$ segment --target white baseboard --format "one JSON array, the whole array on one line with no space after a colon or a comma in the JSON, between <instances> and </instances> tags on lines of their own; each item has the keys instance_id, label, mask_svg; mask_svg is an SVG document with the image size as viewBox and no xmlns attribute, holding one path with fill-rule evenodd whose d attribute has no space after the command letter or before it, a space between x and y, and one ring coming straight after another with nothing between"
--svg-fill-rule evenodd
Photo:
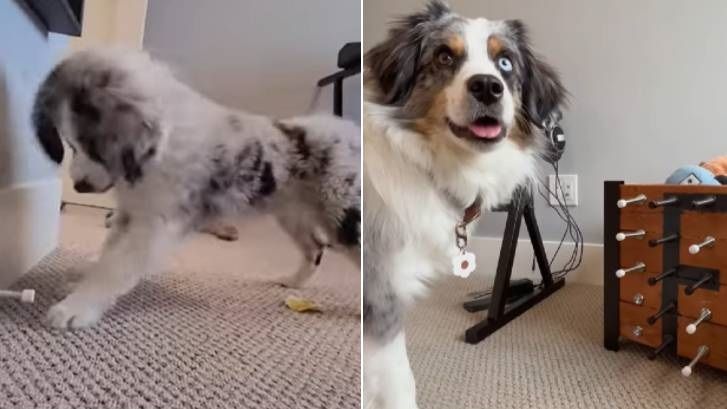
<instances>
[{"instance_id":1,"label":"white baseboard","mask_svg":"<svg viewBox=\"0 0 727 409\"><path fill-rule=\"evenodd\" d=\"M567 275L567 282L571 282L598 285L603 285L603 244L585 243L582 265ZM477 271L482 274L495 275L502 240L498 238L484 237L472 237L469 242L469 249L477 255ZM519 240L513 267L513 278L532 278L536 283L540 281L539 270L532 271L533 253L532 246L528 238ZM559 270L570 257L574 244L573 242L565 242L553 264L553 270ZM544 243L548 256L551 257L559 243L555 241L545 241Z\"/></svg>"},{"instance_id":2,"label":"white baseboard","mask_svg":"<svg viewBox=\"0 0 727 409\"><path fill-rule=\"evenodd\" d=\"M15 185L0 191L0 288L6 288L31 268L42 258L54 249L58 243L60 220L60 202L62 186L59 179L53 178L20 185Z\"/></svg>"}]
</instances>

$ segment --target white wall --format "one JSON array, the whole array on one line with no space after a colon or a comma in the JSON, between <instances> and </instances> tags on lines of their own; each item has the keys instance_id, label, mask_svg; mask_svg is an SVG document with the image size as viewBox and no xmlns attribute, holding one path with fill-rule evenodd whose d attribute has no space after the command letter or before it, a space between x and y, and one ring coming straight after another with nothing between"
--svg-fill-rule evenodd
<instances>
[{"instance_id":1,"label":"white wall","mask_svg":"<svg viewBox=\"0 0 727 409\"><path fill-rule=\"evenodd\" d=\"M297 1L279 0L257 1L224 0L208 1L189 0L167 1L149 1L144 47L153 54L170 63L186 81L211 98L226 105L264 114L281 117L299 114L307 109L317 80L337 70L336 65L337 52L345 42L360 41L360 0L315 0ZM360 101L360 75L344 81L344 115L359 121ZM332 97L329 90L322 96L323 110L331 112Z\"/></svg>"},{"instance_id":2,"label":"white wall","mask_svg":"<svg viewBox=\"0 0 727 409\"><path fill-rule=\"evenodd\" d=\"M622 179L634 183L661 183L675 168L727 153L727 104L724 97L727 93L727 2L720 0L689 2L678 0L612 0L608 1L546 0L450 0L453 8L468 16L485 16L491 19L519 18L529 26L536 49L560 71L564 83L571 93L571 103L563 124L568 137L568 147L561 164L561 173L579 173L580 206L572 210L589 242L602 242L602 181L609 179ZM425 3L420 0L365 0L364 5L364 49L384 38L386 23L392 16L417 9ZM546 239L556 240L562 232L561 224L544 204L538 203L538 215ZM483 236L501 236L504 217L486 215L479 232Z\"/></svg>"},{"instance_id":3,"label":"white wall","mask_svg":"<svg viewBox=\"0 0 727 409\"><path fill-rule=\"evenodd\" d=\"M57 166L48 158L37 143L30 119L34 96L39 84L67 46L67 37L47 33L18 1L0 1L0 261L0 288L5 286L29 268L56 245L58 232L60 192Z\"/></svg>"}]
</instances>

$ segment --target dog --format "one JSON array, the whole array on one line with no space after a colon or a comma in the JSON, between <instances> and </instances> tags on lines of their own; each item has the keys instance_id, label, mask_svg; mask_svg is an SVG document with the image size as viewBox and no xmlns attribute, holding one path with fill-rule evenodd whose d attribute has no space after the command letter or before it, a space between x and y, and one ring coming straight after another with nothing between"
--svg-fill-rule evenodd
<instances>
[{"instance_id":1,"label":"dog","mask_svg":"<svg viewBox=\"0 0 727 409\"><path fill-rule=\"evenodd\" d=\"M402 320L406 309L418 298L426 294L428 285L438 277L453 273L453 263L462 254L470 228L466 222L479 212L508 202L516 188L534 179L537 158L546 148L545 139L537 128L550 114L565 104L566 92L556 72L532 52L524 23L515 20L503 21L466 18L457 14L441 1L432 1L424 10L396 21L385 40L368 51L364 58L364 98L363 133L364 143L363 294L364 408L417 409L414 379L407 356Z\"/></svg>"},{"instance_id":2,"label":"dog","mask_svg":"<svg viewBox=\"0 0 727 409\"><path fill-rule=\"evenodd\" d=\"M178 80L165 65L140 52L122 52L115 50L95 50L76 53L56 66L41 85L36 96L32 117L39 143L51 159L60 164L64 156L64 140L74 153L70 171L75 190L82 193L104 192L114 185L118 209L98 260L83 271L83 278L71 293L48 310L48 321L57 328L83 328L96 323L120 296L130 291L144 274L156 272L166 256L189 232L202 228L214 220L256 210L272 212L303 253L305 259L297 272L283 282L289 286L301 286L315 271L327 246L342 252L358 264L360 252L360 129L354 123L330 116L314 115L279 120L227 108L206 98Z\"/></svg>"}]
</instances>

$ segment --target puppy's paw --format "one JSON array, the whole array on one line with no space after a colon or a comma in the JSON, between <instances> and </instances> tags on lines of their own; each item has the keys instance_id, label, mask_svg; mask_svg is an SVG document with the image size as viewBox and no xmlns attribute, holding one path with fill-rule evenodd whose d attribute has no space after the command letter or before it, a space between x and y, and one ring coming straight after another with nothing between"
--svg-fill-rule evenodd
<instances>
[{"instance_id":1,"label":"puppy's paw","mask_svg":"<svg viewBox=\"0 0 727 409\"><path fill-rule=\"evenodd\" d=\"M302 287L303 283L299 280L294 277L283 277L279 279L278 278L277 282L279 285L285 288L296 289L298 289Z\"/></svg>"},{"instance_id":2,"label":"puppy's paw","mask_svg":"<svg viewBox=\"0 0 727 409\"><path fill-rule=\"evenodd\" d=\"M223 226L218 226L214 228L215 229L209 232L214 235L218 238L222 240L229 241L234 241L238 240L239 236L238 230L235 226L227 225L221 225Z\"/></svg>"},{"instance_id":3,"label":"puppy's paw","mask_svg":"<svg viewBox=\"0 0 727 409\"><path fill-rule=\"evenodd\" d=\"M92 302L84 302L72 296L70 296L51 307L47 315L47 320L52 327L64 329L67 328L81 328L90 326L96 323L102 316L104 312L104 308Z\"/></svg>"}]
</instances>

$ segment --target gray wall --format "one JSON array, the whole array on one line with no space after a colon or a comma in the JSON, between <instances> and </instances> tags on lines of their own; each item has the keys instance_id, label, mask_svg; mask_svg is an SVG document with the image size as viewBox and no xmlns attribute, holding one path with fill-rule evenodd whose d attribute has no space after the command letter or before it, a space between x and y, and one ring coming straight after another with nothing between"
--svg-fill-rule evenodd
<instances>
[{"instance_id":1,"label":"gray wall","mask_svg":"<svg viewBox=\"0 0 727 409\"><path fill-rule=\"evenodd\" d=\"M572 210L589 242L602 242L602 181L610 179L622 179L632 183L661 183L677 166L695 164L712 157L727 154L727 23L727 2L720 0L704 0L697 3L678 0L613 0L609 1L543 0L450 0L454 9L467 16L485 16L491 19L519 18L529 26L536 49L558 68L565 84L573 96L563 124L568 137L568 147L561 164L561 173L579 174L579 206ZM420 0L364 0L364 49L384 38L386 23L391 17L419 8L424 2ZM554 240L560 237L563 227L544 203L538 203L538 215L546 239ZM484 236L500 236L504 225L504 216L487 214L478 233Z\"/></svg>"},{"instance_id":2,"label":"gray wall","mask_svg":"<svg viewBox=\"0 0 727 409\"><path fill-rule=\"evenodd\" d=\"M183 78L203 93L221 103L259 113L282 117L303 113L310 105L316 80L336 71L337 52L344 43L360 41L360 0L317 0L295 1L280 0L256 1L222 0L209 1L189 0L150 0L148 7L144 47L177 68ZM360 121L360 75L344 81L344 116ZM321 110L332 112L332 93L328 88L321 97Z\"/></svg>"},{"instance_id":3,"label":"gray wall","mask_svg":"<svg viewBox=\"0 0 727 409\"><path fill-rule=\"evenodd\" d=\"M61 35L47 34L34 17L19 1L13 0L0 1L0 191L16 185L54 177L57 175L57 166L49 160L36 142L30 120L30 115L34 96L39 84L68 45L68 38Z\"/></svg>"}]
</instances>

